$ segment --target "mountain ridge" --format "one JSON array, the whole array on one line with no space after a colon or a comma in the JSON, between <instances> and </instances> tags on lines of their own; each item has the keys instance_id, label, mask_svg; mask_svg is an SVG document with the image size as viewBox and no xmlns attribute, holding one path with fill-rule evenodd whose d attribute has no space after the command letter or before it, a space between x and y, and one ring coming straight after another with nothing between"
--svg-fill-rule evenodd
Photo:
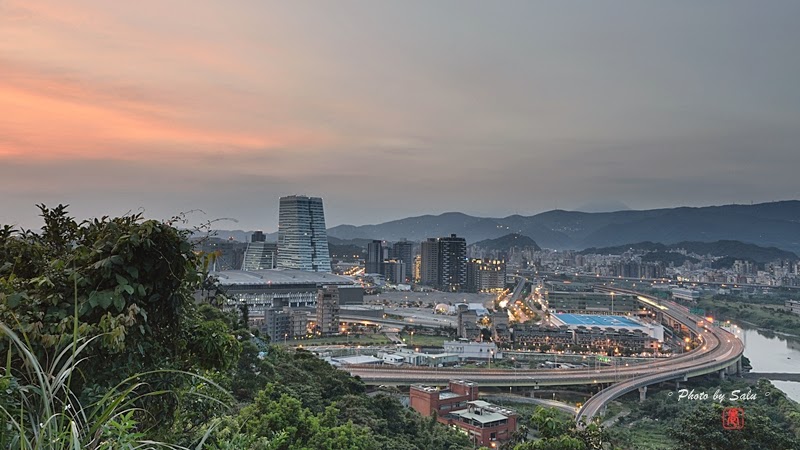
<instances>
[{"instance_id":1,"label":"mountain ridge","mask_svg":"<svg viewBox=\"0 0 800 450\"><path fill-rule=\"evenodd\" d=\"M669 244L684 241L712 242L723 240L736 240L761 246L774 247L796 253L800 252L800 200L788 200L750 205L733 204L716 206L664 208L648 210L632 210L592 213L573 211L553 210L529 216L512 215L501 218L478 217L450 211L439 215L425 215L395 220L381 224L359 226L341 225L328 229L329 236L345 239L357 238L393 240L406 239L418 241L431 237L446 236L455 233L471 242L497 238L513 233L531 237L540 247L561 250L577 250L592 247L606 247L634 242L651 241Z\"/></svg>"}]
</instances>

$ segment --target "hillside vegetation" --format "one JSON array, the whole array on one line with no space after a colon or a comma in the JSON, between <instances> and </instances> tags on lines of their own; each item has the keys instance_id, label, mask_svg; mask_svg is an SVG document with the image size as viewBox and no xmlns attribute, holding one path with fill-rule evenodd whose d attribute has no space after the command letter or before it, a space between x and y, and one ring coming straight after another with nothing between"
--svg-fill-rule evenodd
<instances>
[{"instance_id":1,"label":"hillside vegetation","mask_svg":"<svg viewBox=\"0 0 800 450\"><path fill-rule=\"evenodd\" d=\"M729 257L735 259L749 260L758 263L764 263L779 260L797 260L798 256L794 253L773 247L763 247L738 241L722 240L723 241L707 242L685 241L669 244L656 243L648 241L601 248L587 248L579 253L584 254L620 255L631 250L640 252L644 251L661 254L681 250L685 250L688 254L707 255L719 257Z\"/></svg>"},{"instance_id":2,"label":"hillside vegetation","mask_svg":"<svg viewBox=\"0 0 800 450\"><path fill-rule=\"evenodd\" d=\"M466 238L469 243L498 238L513 233L528 236L543 248L560 249L582 249L592 247L607 247L647 241L670 244L680 242L712 242L726 240L738 241L800 253L800 201L782 201L751 205L730 205L692 208L686 207L636 211L624 211L596 213L556 210L530 216L515 215L502 218L487 218L471 216L457 212L406 218L380 224L359 226L347 225L336 226L328 230L329 236L345 239L360 238L394 240L405 238L418 242L429 237L446 236L455 233Z\"/></svg>"},{"instance_id":3,"label":"hillside vegetation","mask_svg":"<svg viewBox=\"0 0 800 450\"><path fill-rule=\"evenodd\" d=\"M284 351L248 329L238 316L223 312L220 292L206 270L214 256L195 253L189 242L189 233L175 228L181 217L165 222L144 219L139 215L76 222L63 206L52 209L40 207L45 224L41 233L0 227L0 351L6 363L0 369L0 412L7 421L0 429L0 449L116 449L120 448L295 449L471 449L466 437L403 407L396 399L382 395L366 396L364 384L305 351Z\"/></svg>"}]
</instances>

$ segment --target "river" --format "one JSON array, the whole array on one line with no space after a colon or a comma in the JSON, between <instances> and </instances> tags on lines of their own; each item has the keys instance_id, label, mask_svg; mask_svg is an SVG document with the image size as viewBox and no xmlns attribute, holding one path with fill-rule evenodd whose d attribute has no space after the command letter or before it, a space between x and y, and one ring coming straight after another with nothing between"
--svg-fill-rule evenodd
<instances>
[{"instance_id":1,"label":"river","mask_svg":"<svg viewBox=\"0 0 800 450\"><path fill-rule=\"evenodd\" d=\"M783 335L767 331L749 328L738 328L734 330L743 341L745 345L744 355L750 360L754 372L789 373L800 373L800 338ZM800 382L772 381L774 385L794 400L800 402Z\"/></svg>"}]
</instances>

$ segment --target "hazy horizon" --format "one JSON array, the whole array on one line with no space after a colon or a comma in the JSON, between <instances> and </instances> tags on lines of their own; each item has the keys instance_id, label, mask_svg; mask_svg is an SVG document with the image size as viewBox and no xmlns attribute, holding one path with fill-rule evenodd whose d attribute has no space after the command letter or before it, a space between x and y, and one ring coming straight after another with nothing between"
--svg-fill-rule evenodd
<instances>
[{"instance_id":1,"label":"hazy horizon","mask_svg":"<svg viewBox=\"0 0 800 450\"><path fill-rule=\"evenodd\" d=\"M332 224L327 218L328 214L327 207L325 207L326 219L326 227L331 228L343 225L361 226L378 225L403 219L427 216L437 216L454 213L467 215L480 218L500 219L515 215L526 216L532 216L556 210L572 212L601 213L624 211L637 211L686 207L699 208L705 207L739 205L751 205L765 203L800 201L800 199L783 199L766 202L752 203L738 203L695 205L678 205L655 208L630 208L589 211L580 209L569 209L559 208L523 213L517 212L509 214L494 215L461 211L448 210L425 212L403 216L391 217L385 220L377 222L363 222L352 221ZM242 227L236 217L211 217L203 210L185 211L177 211L169 216L159 217L153 216L142 210L128 211L119 214L142 213L145 219L167 220L178 214L187 213L188 226L200 225L208 221L214 221L212 229L217 230L240 231L250 232L255 231L262 231L266 233L277 233L278 225L277 211L273 221L275 225L271 228L267 227ZM74 214L71 207L67 210L78 220L87 219L91 217L84 217ZM24 228L39 229L41 222L31 227ZM45 205L51 207L58 206L54 204ZM276 201L276 211L278 206ZM35 204L32 209L36 209Z\"/></svg>"},{"instance_id":2,"label":"hazy horizon","mask_svg":"<svg viewBox=\"0 0 800 450\"><path fill-rule=\"evenodd\" d=\"M534 214L554 209L570 210L621 204L632 209L759 203L800 197L795 169L800 165L800 65L799 2L712 1L700 3L564 3L448 1L436 2L213 2L204 0L168 2L40 1L0 0L0 188L4 194L0 222L38 228L36 204L68 203L78 219L143 210L147 216L162 219L193 208L206 211L205 219L236 218L229 228L275 230L280 195L304 194L324 197L328 226L374 224L406 217L454 211L486 217Z\"/></svg>"}]
</instances>

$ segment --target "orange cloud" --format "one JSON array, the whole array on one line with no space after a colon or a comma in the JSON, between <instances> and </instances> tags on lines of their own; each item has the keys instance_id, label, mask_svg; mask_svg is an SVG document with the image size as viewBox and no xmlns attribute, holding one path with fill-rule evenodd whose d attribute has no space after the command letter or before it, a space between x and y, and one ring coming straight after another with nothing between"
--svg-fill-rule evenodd
<instances>
[{"instance_id":1,"label":"orange cloud","mask_svg":"<svg viewBox=\"0 0 800 450\"><path fill-rule=\"evenodd\" d=\"M115 144L141 144L144 152L152 144L175 147L188 152L206 150L283 148L303 144L306 138L312 138L305 133L293 131L280 131L262 134L210 129L170 120L168 108L164 105L125 99L112 99L104 92L60 80L44 79L29 79L24 85L14 85L0 79L0 113L5 119L0 124L0 156L23 156L27 158L80 157L108 157L126 159L136 156L114 153Z\"/></svg>"},{"instance_id":2,"label":"orange cloud","mask_svg":"<svg viewBox=\"0 0 800 450\"><path fill-rule=\"evenodd\" d=\"M0 116L0 158L100 158L135 160L143 154L164 158L172 155L183 157L200 152L217 153L274 149L308 151L334 142L338 138L324 127L312 126L280 116L291 107L291 101L238 54L239 48L217 42L205 32L193 36L141 27L142 16L131 20L135 25L117 20L112 3L107 9L42 2L32 4L10 1L0 6L12 14L0 15ZM158 6L150 13L158 16Z\"/></svg>"}]
</instances>

